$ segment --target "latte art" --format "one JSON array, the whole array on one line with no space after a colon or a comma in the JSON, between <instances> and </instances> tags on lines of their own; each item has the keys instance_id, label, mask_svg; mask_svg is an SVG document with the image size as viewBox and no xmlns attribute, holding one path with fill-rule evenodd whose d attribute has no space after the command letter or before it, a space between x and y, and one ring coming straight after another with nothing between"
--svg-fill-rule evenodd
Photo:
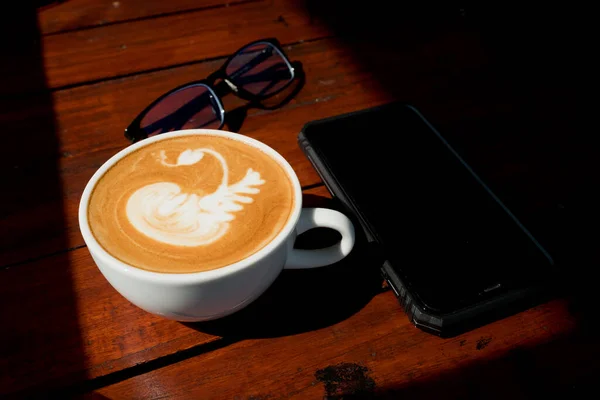
<instances>
[{"instance_id":1,"label":"latte art","mask_svg":"<svg viewBox=\"0 0 600 400\"><path fill-rule=\"evenodd\" d=\"M128 200L126 211L129 221L138 231L160 242L182 246L199 246L209 244L221 238L230 228L229 222L235 219L234 212L243 210L243 204L253 203L253 198L246 195L259 193L257 186L266 183L261 178L259 173L249 168L243 178L235 184L228 185L228 169L227 162L221 154L211 149L201 148L193 150L188 149L182 152L174 164L168 163L164 150L160 152L160 165L170 168L186 165L193 165L202 160L205 154L209 154L218 159L223 170L223 177L221 183L215 192L204 196L183 192L177 184L170 182L159 182L147 185L137 190Z\"/></svg>"},{"instance_id":2,"label":"latte art","mask_svg":"<svg viewBox=\"0 0 600 400\"><path fill-rule=\"evenodd\" d=\"M180 136L150 143L130 153L115 163L100 179L91 193L88 210L88 217L93 234L101 246L113 256L130 265L151 271L175 273L196 272L218 268L240 261L261 249L279 233L286 223L294 204L293 186L283 167L274 159L258 148L240 141L215 135L198 134Z\"/></svg>"}]
</instances>

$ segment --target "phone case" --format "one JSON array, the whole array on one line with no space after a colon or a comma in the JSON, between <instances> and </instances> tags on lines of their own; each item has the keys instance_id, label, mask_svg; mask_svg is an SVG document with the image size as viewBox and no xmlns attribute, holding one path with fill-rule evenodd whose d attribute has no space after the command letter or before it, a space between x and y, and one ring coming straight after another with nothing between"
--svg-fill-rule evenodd
<instances>
[{"instance_id":1,"label":"phone case","mask_svg":"<svg viewBox=\"0 0 600 400\"><path fill-rule=\"evenodd\" d=\"M388 260L384 260L381 266L381 273L392 289L409 318L414 325L426 332L443 337L450 337L508 316L531 307L550 298L554 292L555 279L549 279L541 284L532 286L519 290L514 290L451 313L437 314L432 312L413 294L394 270ZM358 114L371 112L387 105L367 109L309 122L305 124L298 136L298 144L319 175L331 194L339 200L349 213L359 221L367 239L373 246L377 247L373 230L362 216L357 207L346 193L323 159L317 153L305 135L305 131L313 125L350 117ZM450 146L428 121L413 107L409 105L404 105L414 111L444 143L449 149L469 170L479 182L487 188L474 172ZM512 217L549 259L552 264L552 260L549 255L488 188L490 193Z\"/></svg>"}]
</instances>

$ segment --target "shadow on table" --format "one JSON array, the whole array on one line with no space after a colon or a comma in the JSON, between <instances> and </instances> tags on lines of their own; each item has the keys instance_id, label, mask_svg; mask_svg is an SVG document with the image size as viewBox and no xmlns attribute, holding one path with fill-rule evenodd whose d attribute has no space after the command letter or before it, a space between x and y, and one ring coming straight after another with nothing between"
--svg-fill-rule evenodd
<instances>
[{"instance_id":1,"label":"shadow on table","mask_svg":"<svg viewBox=\"0 0 600 400\"><path fill-rule=\"evenodd\" d=\"M331 266L304 270L284 270L269 289L260 297L247 307L232 315L218 320L196 323L186 323L187 326L206 333L222 336L226 339L270 338L291 335L318 329L333 325L348 318L365 306L373 296L382 291L382 281L377 260L370 256L364 236L358 231L355 247L349 256L340 262ZM328 229L318 228L299 236L296 243L297 248L318 248L331 245L340 240L339 233ZM305 195L303 201L304 207L323 207L339 209L337 202L320 196Z\"/></svg>"},{"instance_id":2,"label":"shadow on table","mask_svg":"<svg viewBox=\"0 0 600 400\"><path fill-rule=\"evenodd\" d=\"M478 399L485 398L510 399L523 398L581 398L594 389L600 370L600 362L598 358L600 346L596 333L600 327L597 319L590 317L596 312L597 299L589 302L593 298L589 294L579 297L571 303L570 314L578 322L574 330L557 335L549 332L547 338L541 338L537 344L518 347L500 356L492 356L483 361L474 362L460 368L449 368L446 372L422 379L420 375L426 375L427 371L414 370L401 372L410 376L406 384L400 387L379 387L371 397L388 399L405 398L427 398L438 397L443 392L445 399ZM479 343L467 343L463 346L475 346L479 351Z\"/></svg>"},{"instance_id":3,"label":"shadow on table","mask_svg":"<svg viewBox=\"0 0 600 400\"><path fill-rule=\"evenodd\" d=\"M600 365L597 356L600 346L595 334L585 333L578 331L566 336L556 337L549 341L509 351L500 357L490 357L485 360L466 364L456 360L462 366L458 369L450 364L441 367L442 373L432 374L426 367L413 364L399 365L395 373L395 380L406 382L398 386L380 385L370 373L369 369L356 364L342 364L319 371L315 377L324 387L326 399L431 399L435 398L454 399L505 399L582 398L594 390ZM455 343L466 351L488 351L478 342L463 341ZM582 350L587 350L586 354L581 354Z\"/></svg>"},{"instance_id":4,"label":"shadow on table","mask_svg":"<svg viewBox=\"0 0 600 400\"><path fill-rule=\"evenodd\" d=\"M47 257L42 261L32 261L54 253L65 251L68 247L62 184L59 171L61 158L52 96L47 87L42 52L42 36L37 20L37 6L46 6L52 1L15 2L11 8L4 7L0 33L0 128L2 147L0 161L0 318L0 397L27 388L46 387L85 377L83 352L69 257L65 254Z\"/></svg>"},{"instance_id":5,"label":"shadow on table","mask_svg":"<svg viewBox=\"0 0 600 400\"><path fill-rule=\"evenodd\" d=\"M325 2L308 0L306 10L312 18L326 24L337 36L339 41L370 74L374 85L391 97L414 105L431 121L468 163L559 262L570 263L574 253L579 253L593 243L584 232L595 229L599 221L593 214L600 197L596 190L600 165L591 118L595 113L589 100L595 96L590 84L594 75L591 49L595 47L591 17L586 10L573 7L533 6L506 7L485 5L432 5L417 3L397 5L375 0L367 7L346 7L341 0Z\"/></svg>"},{"instance_id":6,"label":"shadow on table","mask_svg":"<svg viewBox=\"0 0 600 400\"><path fill-rule=\"evenodd\" d=\"M409 396L428 398L454 390L463 391L456 397L477 397L494 394L485 390L485 383L515 385L525 390L524 397L536 397L540 394L568 393L600 371L596 361L600 349L592 338L598 327L596 315L600 304L592 275L600 260L595 232L599 223L597 209L600 199L597 189L600 159L597 155L595 125L591 119L596 113L591 106L595 93L590 84L596 80L592 61L595 47L594 14L584 8L546 5L518 6L470 4L440 6L420 3L400 4L374 0L366 7L349 6L347 2L308 0L305 10L313 20L326 24L336 36L337 40L372 77L372 85L389 97L415 105L438 129L469 164L548 250L563 270L564 295L577 311L572 313L578 324L575 331L530 349L509 354L504 358L455 370L451 373L425 380L418 380L419 371L413 371L414 378L403 388L380 389L381 397L396 398Z\"/></svg>"}]
</instances>

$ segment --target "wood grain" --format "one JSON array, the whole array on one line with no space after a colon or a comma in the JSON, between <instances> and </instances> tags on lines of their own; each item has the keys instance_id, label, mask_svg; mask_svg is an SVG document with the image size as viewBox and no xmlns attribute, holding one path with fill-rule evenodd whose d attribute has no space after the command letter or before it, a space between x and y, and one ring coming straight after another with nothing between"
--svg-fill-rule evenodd
<instances>
[{"instance_id":1,"label":"wood grain","mask_svg":"<svg viewBox=\"0 0 600 400\"><path fill-rule=\"evenodd\" d=\"M36 98L26 97L16 101L6 102L0 117L12 154L0 163L15 172L0 176L3 186L12 188L9 198L4 198L6 214L0 214L0 266L14 263L83 245L77 222L77 210L79 199L85 185L97 168L111 156L129 144L123 136L123 128L152 100L173 87L205 76L220 66L223 61L217 60L88 86L55 92L51 98L52 110L48 110L48 100L43 94ZM351 53L336 48L335 41L326 40L293 46L287 49L290 59L303 62L307 77L305 86L293 100L282 108L272 111L250 109L241 126L240 133L256 138L276 149L292 164L303 186L318 183L320 179L296 143L296 135L307 121L359 109L383 102L388 98L379 91L374 78L351 62ZM233 110L246 104L232 95L224 98L226 110ZM48 145L27 147L31 141ZM20 132L32 132L25 138ZM24 153L29 155L28 159L19 158Z\"/></svg>"},{"instance_id":2,"label":"wood grain","mask_svg":"<svg viewBox=\"0 0 600 400\"><path fill-rule=\"evenodd\" d=\"M101 1L93 0L70 0L59 3L52 4L42 9L37 13L41 34L55 34L59 32L117 23L121 23L132 20L159 16L163 14L178 13L201 9L234 6L251 0L232 1L226 0L182 0L176 1L140 0Z\"/></svg>"},{"instance_id":3,"label":"wood grain","mask_svg":"<svg viewBox=\"0 0 600 400\"><path fill-rule=\"evenodd\" d=\"M584 60L577 56L589 47L578 30L531 29L531 21L556 21L550 18L522 18L522 27L503 28L513 9L495 23L496 11L487 22L452 18L432 18L430 8L416 18L414 13L397 14L378 7L348 7L342 2L255 1L226 8L210 8L211 0L120 3L122 10L84 0L71 0L37 13L33 7L16 10L4 25L8 44L2 54L12 62L0 64L0 122L5 150L0 161L0 187L6 188L0 200L0 266L21 263L0 270L0 319L0 394L38 394L52 388L65 389L66 396L88 392L92 398L177 397L305 398L408 397L481 398L584 397L573 393L576 388L591 388L598 370L597 309L593 281L575 267L583 264L593 270L598 253L596 243L579 233L595 230L591 211L598 207L592 184L598 167L587 124L580 117L584 97L573 86L589 87ZM261 139L289 158L304 185L320 181L294 142L304 122L400 98L417 106L537 237L561 250L568 269L583 300L556 300L446 341L423 333L410 324L391 292L382 287L376 263L361 246L339 265L308 271L285 271L266 294L240 313L212 323L186 325L155 318L131 305L116 293L99 273L85 248L78 232L76 213L79 196L90 175L112 154L127 145L122 136L123 127L154 97L181 83L202 78L217 68L223 60L197 62L225 56L252 39L274 35L284 42L313 41L287 49L291 58L304 62L308 84L293 101L278 111L249 110L239 132ZM337 204L323 200L328 194L323 186L305 192L306 205ZM227 110L243 104L228 95ZM322 241L335 240L330 231L320 232ZM311 239L300 235L298 244L310 247ZM338 39L314 41L327 34Z\"/></svg>"},{"instance_id":4,"label":"wood grain","mask_svg":"<svg viewBox=\"0 0 600 400\"><path fill-rule=\"evenodd\" d=\"M283 43L299 42L327 36L328 32L324 27L311 23L309 17L283 0L274 0L241 4L233 7L195 11L148 20L143 20L42 37L43 63L48 87L53 88L157 69L212 58L227 56L249 42L267 37L276 37Z\"/></svg>"},{"instance_id":5,"label":"wood grain","mask_svg":"<svg viewBox=\"0 0 600 400\"><path fill-rule=\"evenodd\" d=\"M258 317L265 324L258 335L244 323L253 319L230 321L228 334L247 338L227 347L99 389L96 393L109 398L158 398L165 396L188 398L342 398L362 395L368 399L376 395L386 398L401 398L405 396L457 398L526 398L542 385L540 393L547 393L573 378L569 369L581 362L590 362L597 366L599 362L585 352L588 346L598 350L599 344L590 336L580 343L573 332L577 327L564 302L555 301L451 339L442 339L425 333L410 324L393 294L389 291L376 296L360 311L338 322L309 331L300 329L296 334L281 334L280 322L275 319L270 323ZM334 372L347 362L346 367L366 368L359 376ZM275 311L262 311L272 315L289 312L285 303ZM337 310L323 303L334 321ZM211 332L216 329L198 324L197 330ZM552 358L559 355L563 358L559 361Z\"/></svg>"},{"instance_id":6,"label":"wood grain","mask_svg":"<svg viewBox=\"0 0 600 400\"><path fill-rule=\"evenodd\" d=\"M0 335L0 396L27 389L35 391L76 384L86 380L110 374L197 346L205 345L219 340L220 335L202 332L181 323L156 317L134 306L117 293L103 277L91 258L87 248L82 248L17 267L0 271L0 320L4 321L4 328ZM305 191L305 206L330 206L328 193L324 185Z\"/></svg>"}]
</instances>

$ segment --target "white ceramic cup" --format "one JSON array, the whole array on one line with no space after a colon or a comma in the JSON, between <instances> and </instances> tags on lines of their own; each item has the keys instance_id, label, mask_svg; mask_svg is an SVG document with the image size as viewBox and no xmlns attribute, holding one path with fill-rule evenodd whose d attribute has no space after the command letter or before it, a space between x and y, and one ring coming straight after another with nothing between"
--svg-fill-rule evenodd
<instances>
[{"instance_id":1,"label":"white ceramic cup","mask_svg":"<svg viewBox=\"0 0 600 400\"><path fill-rule=\"evenodd\" d=\"M272 283L284 268L295 269L318 267L336 263L349 254L354 245L355 237L354 228L350 220L338 211L322 208L302 208L302 193L299 181L291 166L279 153L261 142L242 135L223 131L199 129L165 133L136 143L119 152L102 165L89 181L81 197L79 209L79 223L81 232L93 259L104 276L117 291L132 303L149 312L170 319L182 321L199 321L220 318L243 308L262 294ZM90 196L96 184L110 167L133 151L151 143L179 136L204 134L224 136L259 148L279 163L288 174L294 193L294 205L287 223L276 237L262 249L241 261L213 270L191 273L160 273L143 270L127 264L112 256L100 245L91 232L88 217L88 207ZM341 234L341 241L330 247L313 250L301 250L292 248L297 235L315 227L324 227L336 230Z\"/></svg>"}]
</instances>

